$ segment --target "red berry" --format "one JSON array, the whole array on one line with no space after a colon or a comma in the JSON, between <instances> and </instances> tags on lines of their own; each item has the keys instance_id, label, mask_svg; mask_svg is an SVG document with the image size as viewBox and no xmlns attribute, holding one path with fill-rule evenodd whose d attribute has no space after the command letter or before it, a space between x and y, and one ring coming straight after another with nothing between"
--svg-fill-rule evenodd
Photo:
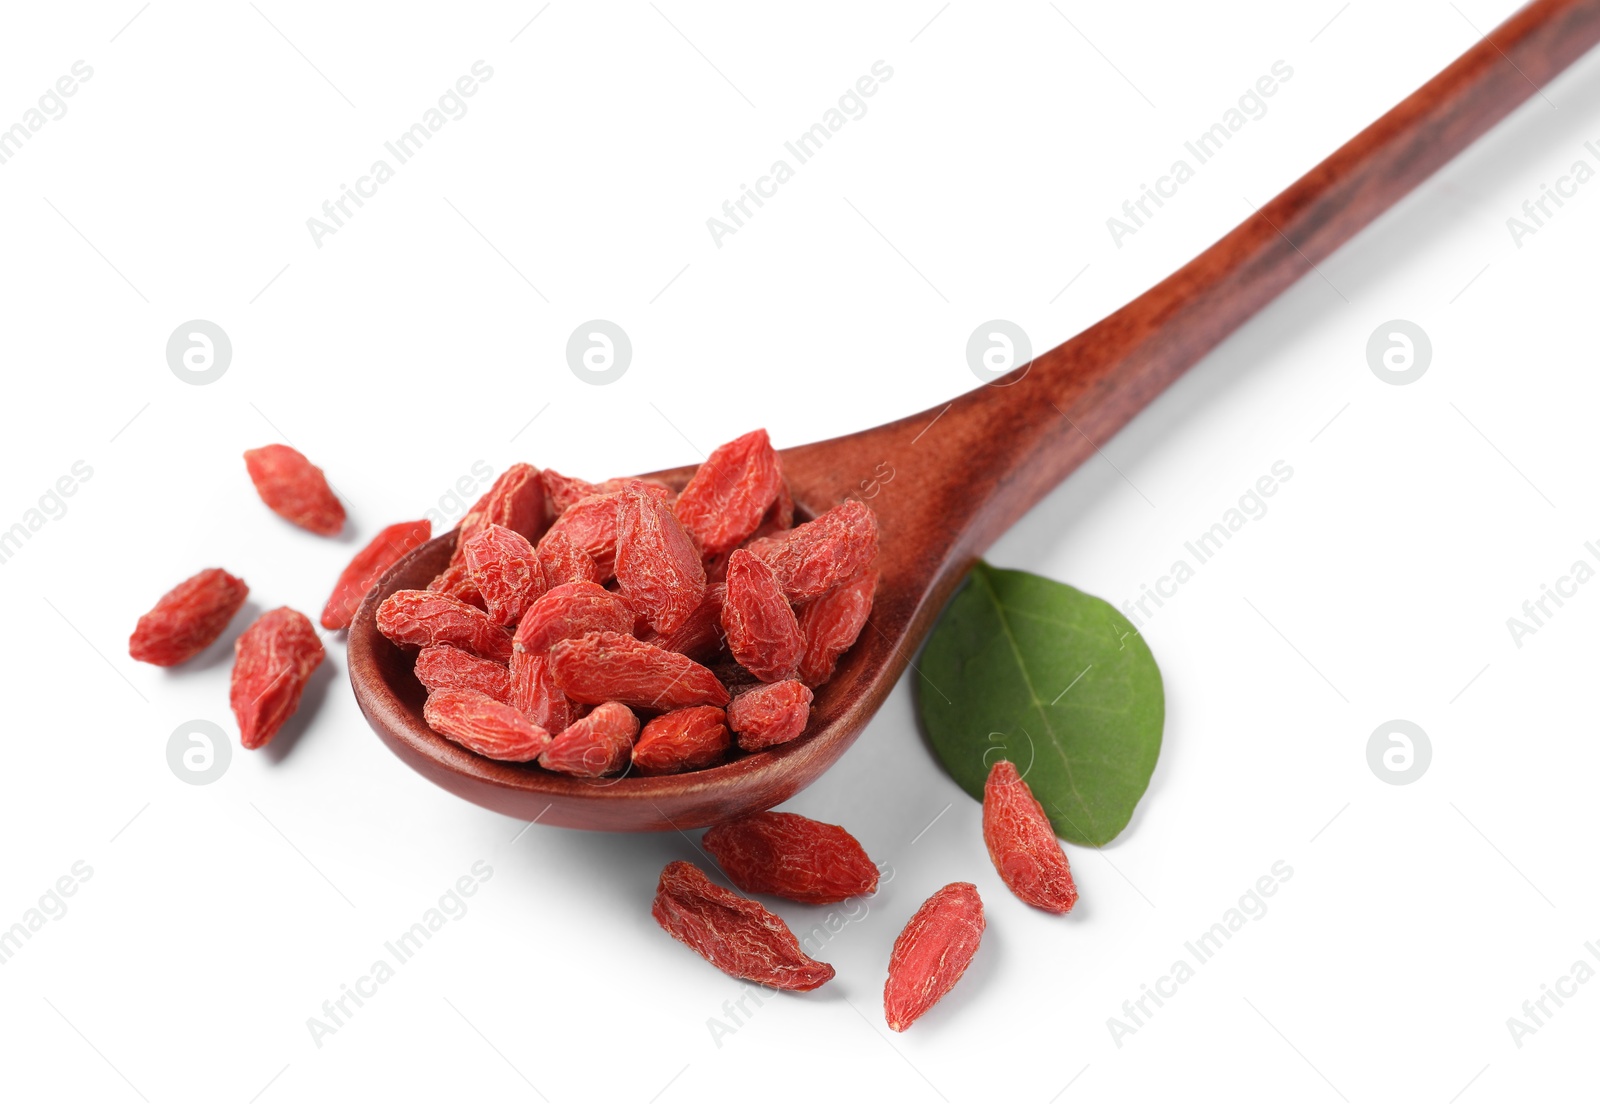
<instances>
[{"instance_id":1,"label":"red berry","mask_svg":"<svg viewBox=\"0 0 1600 1107\"><path fill-rule=\"evenodd\" d=\"M966 970L978 948L985 925L982 903L974 884L952 883L939 890L918 909L897 939L892 951L884 995L885 1017L891 1030L904 1031L950 991Z\"/></svg>"},{"instance_id":2,"label":"red berry","mask_svg":"<svg viewBox=\"0 0 1600 1107\"><path fill-rule=\"evenodd\" d=\"M141 616L129 641L129 652L132 659L162 666L173 666L192 658L220 636L246 599L248 588L244 581L217 567L200 571L165 593L150 611Z\"/></svg>"},{"instance_id":3,"label":"red berry","mask_svg":"<svg viewBox=\"0 0 1600 1107\"><path fill-rule=\"evenodd\" d=\"M428 540L431 533L431 523L424 519L411 522L396 523L384 529L365 547L354 556L340 575L320 617L321 625L330 631L349 627L363 599L380 577L404 555Z\"/></svg>"},{"instance_id":4,"label":"red berry","mask_svg":"<svg viewBox=\"0 0 1600 1107\"><path fill-rule=\"evenodd\" d=\"M736 886L747 893L775 895L802 903L825 904L873 893L877 888L878 870L856 839L841 827L813 820L797 814L771 811L748 816L709 829L702 838L702 845Z\"/></svg>"},{"instance_id":5,"label":"red berry","mask_svg":"<svg viewBox=\"0 0 1600 1107\"><path fill-rule=\"evenodd\" d=\"M241 743L248 750L266 745L295 711L311 675L324 658L324 648L310 620L292 608L281 607L264 614L235 641L235 662L230 681L230 703L240 729Z\"/></svg>"},{"instance_id":6,"label":"red berry","mask_svg":"<svg viewBox=\"0 0 1600 1107\"><path fill-rule=\"evenodd\" d=\"M986 782L983 801L983 836L991 859L1005 884L1024 902L1047 911L1066 914L1079 898L1069 863L1045 811L1011 761L999 760L992 765Z\"/></svg>"},{"instance_id":7,"label":"red berry","mask_svg":"<svg viewBox=\"0 0 1600 1107\"><path fill-rule=\"evenodd\" d=\"M811 991L834 977L833 967L808 957L786 923L758 903L740 896L711 882L702 871L685 861L670 862L662 872L651 914L669 935L693 949L712 965L733 976L780 989Z\"/></svg>"},{"instance_id":8,"label":"red berry","mask_svg":"<svg viewBox=\"0 0 1600 1107\"><path fill-rule=\"evenodd\" d=\"M264 503L282 517L298 526L324 536L335 535L341 530L345 519L345 511L329 485L322 471L296 450L286 445L276 444L246 451L244 457L250 477Z\"/></svg>"}]
</instances>

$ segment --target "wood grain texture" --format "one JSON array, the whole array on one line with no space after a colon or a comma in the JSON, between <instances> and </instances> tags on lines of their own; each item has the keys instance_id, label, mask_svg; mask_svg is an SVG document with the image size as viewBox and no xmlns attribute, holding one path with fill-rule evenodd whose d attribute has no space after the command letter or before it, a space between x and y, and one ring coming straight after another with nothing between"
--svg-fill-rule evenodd
<instances>
[{"instance_id":1,"label":"wood grain texture","mask_svg":"<svg viewBox=\"0 0 1600 1107\"><path fill-rule=\"evenodd\" d=\"M1187 369L1291 284L1314 274L1315 266L1600 41L1600 0L1537 0L1514 15L1417 92L1339 149L1186 266L1123 308L1017 371L938 408L861 433L780 452L798 506L813 516L850 495L868 497L882 524L881 580L871 620L828 684L818 689L807 734L794 742L711 769L678 776L582 781L478 757L430 731L421 720L423 691L411 674L411 656L377 634L376 605L397 588L423 587L447 563L454 533L420 547L388 573L363 603L350 632L349 663L354 691L370 723L390 747L423 775L471 801L519 818L599 830L657 830L705 826L779 804L813 781L839 758L867 724L908 664L941 608L972 564L993 541ZM690 469L654 474L680 487ZM897 479L875 487L882 464L893 468Z\"/></svg>"}]
</instances>

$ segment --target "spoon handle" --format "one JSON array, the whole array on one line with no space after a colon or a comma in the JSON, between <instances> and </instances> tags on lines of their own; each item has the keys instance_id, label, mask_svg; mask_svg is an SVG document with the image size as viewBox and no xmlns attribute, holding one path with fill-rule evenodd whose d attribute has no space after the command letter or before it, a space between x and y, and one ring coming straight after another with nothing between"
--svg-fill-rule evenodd
<instances>
[{"instance_id":1,"label":"spoon handle","mask_svg":"<svg viewBox=\"0 0 1600 1107\"><path fill-rule=\"evenodd\" d=\"M925 537L919 560L932 593L906 599L935 611L971 561L1189 367L1293 283L1305 277L1326 282L1315 266L1522 103L1600 40L1600 0L1534 0L1503 23L1417 91L1348 142L1181 269L1118 311L1018 370L936 409L857 435L795 450L797 468L822 469L818 490L833 497L860 492L889 465L903 483L872 500L886 531Z\"/></svg>"}]
</instances>

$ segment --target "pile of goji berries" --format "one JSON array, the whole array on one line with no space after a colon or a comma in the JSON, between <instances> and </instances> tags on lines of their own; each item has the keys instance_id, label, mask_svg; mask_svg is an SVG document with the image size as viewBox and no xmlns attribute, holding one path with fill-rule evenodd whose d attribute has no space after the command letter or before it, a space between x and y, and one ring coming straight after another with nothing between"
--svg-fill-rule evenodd
<instances>
[{"instance_id":1,"label":"pile of goji berries","mask_svg":"<svg viewBox=\"0 0 1600 1107\"><path fill-rule=\"evenodd\" d=\"M426 589L395 591L377 609L377 628L402 647L419 647L413 671L428 693L423 716L433 730L484 756L577 776L683 773L793 740L805 731L813 694L865 626L876 586L877 522L869 507L850 500L796 527L792 500L766 432L757 429L715 450L677 495L657 482L622 477L597 485L524 464L512 465L462 518L451 562ZM833 978L834 968L809 956L784 921L759 903L717 885L693 864L676 860L663 869L651 913L665 930L730 975L776 988L809 992ZM875 892L879 870L847 830L790 813L764 812L710 828L701 844L733 885L745 891L813 905ZM892 946L884 995L885 1020L902 1032L955 986L976 954L986 922L976 886L957 881L938 890L914 914ZM282 606L259 617L236 641L230 698L245 748L265 746L293 713L325 650L308 617ZM1043 910L1066 914L1078 899L1070 868L1049 820L1013 764L993 764L983 800L983 835L996 871L1020 900ZM221 636L249 594L245 581L213 567L177 585L140 619L128 646L134 659L169 667L191 659ZM246 466L262 500L283 518L318 535L338 534L346 514L321 471L291 447L276 445L245 452ZM431 536L429 522L396 523L380 532L342 571L320 617L324 629L344 629L382 573Z\"/></svg>"},{"instance_id":2,"label":"pile of goji berries","mask_svg":"<svg viewBox=\"0 0 1600 1107\"><path fill-rule=\"evenodd\" d=\"M674 860L661 873L651 914L667 933L728 974L774 988L809 992L834 978L834 968L809 956L783 920L758 902L717 885L692 863ZM744 891L810 904L833 903L876 892L878 871L857 840L844 829L792 813L764 812L712 827L700 845L732 884ZM884 992L885 1019L892 1030L904 1031L952 989L975 957L986 923L982 901L974 884L957 881L938 890L915 912L892 946ZM1010 761L997 761L991 768L983 797L983 834L992 862L1005 884L1025 903L1064 915L1078 900L1068 861L1042 808Z\"/></svg>"},{"instance_id":3,"label":"pile of goji berries","mask_svg":"<svg viewBox=\"0 0 1600 1107\"><path fill-rule=\"evenodd\" d=\"M867 620L876 583L877 521L866 504L850 500L799 526L778 459L763 429L716 448L677 495L659 482L622 478L594 484L524 464L510 467L463 519L449 566L427 588L396 591L377 608L377 627L397 645L420 648L413 671L428 692L423 718L438 733L483 756L588 778L627 771L650 776L701 769L798 738L806 728L814 687L826 681Z\"/></svg>"}]
</instances>

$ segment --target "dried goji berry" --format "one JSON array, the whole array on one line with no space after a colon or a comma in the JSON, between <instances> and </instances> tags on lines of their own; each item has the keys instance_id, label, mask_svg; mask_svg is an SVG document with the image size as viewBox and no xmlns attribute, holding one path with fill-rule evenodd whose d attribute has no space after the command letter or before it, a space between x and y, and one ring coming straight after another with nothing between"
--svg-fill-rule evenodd
<instances>
[{"instance_id":1,"label":"dried goji berry","mask_svg":"<svg viewBox=\"0 0 1600 1107\"><path fill-rule=\"evenodd\" d=\"M780 989L803 991L813 990L833 977L833 967L808 957L787 924L760 904L715 885L694 865L678 860L663 868L651 914L667 933L702 956L706 961L730 975Z\"/></svg>"},{"instance_id":2,"label":"dried goji berry","mask_svg":"<svg viewBox=\"0 0 1600 1107\"><path fill-rule=\"evenodd\" d=\"M856 640L870 613L877 582L877 572L869 571L861 576L806 604L799 614L800 629L805 643L797 674L801 681L814 687L827 681L831 676L838 659Z\"/></svg>"},{"instance_id":3,"label":"dried goji berry","mask_svg":"<svg viewBox=\"0 0 1600 1107\"><path fill-rule=\"evenodd\" d=\"M583 777L598 777L621 771L628 765L634 740L639 731L638 719L628 707L619 703L611 702L596 706L591 712L556 735L540 757L540 765L548 770Z\"/></svg>"},{"instance_id":4,"label":"dried goji berry","mask_svg":"<svg viewBox=\"0 0 1600 1107\"><path fill-rule=\"evenodd\" d=\"M267 506L288 521L320 535L331 536L341 531L345 518L344 509L328 484L322 471L291 446L276 444L245 451L244 457L250 477L260 497Z\"/></svg>"},{"instance_id":5,"label":"dried goji berry","mask_svg":"<svg viewBox=\"0 0 1600 1107\"><path fill-rule=\"evenodd\" d=\"M611 631L631 635L636 617L630 606L615 594L592 582L574 582L553 587L531 605L519 624L515 636L516 649L523 652L542 653L557 642L596 631Z\"/></svg>"},{"instance_id":6,"label":"dried goji berry","mask_svg":"<svg viewBox=\"0 0 1600 1107\"><path fill-rule=\"evenodd\" d=\"M414 673L421 684L430 692L448 689L468 689L478 691L502 703L510 703L510 673L506 665L482 658L450 645L439 645L423 648L416 658Z\"/></svg>"},{"instance_id":7,"label":"dried goji berry","mask_svg":"<svg viewBox=\"0 0 1600 1107\"><path fill-rule=\"evenodd\" d=\"M572 701L595 704L613 700L638 708L663 710L704 705L722 706L728 702L728 693L708 669L684 656L643 643L628 634L600 631L556 643L549 651L552 673L557 685Z\"/></svg>"},{"instance_id":8,"label":"dried goji berry","mask_svg":"<svg viewBox=\"0 0 1600 1107\"><path fill-rule=\"evenodd\" d=\"M803 903L826 904L876 892L879 871L857 840L840 826L824 823L793 813L768 811L740 818L711 828L704 835L701 843L731 881L744 892L774 895Z\"/></svg>"},{"instance_id":9,"label":"dried goji berry","mask_svg":"<svg viewBox=\"0 0 1600 1107\"><path fill-rule=\"evenodd\" d=\"M1005 884L1024 902L1052 913L1067 913L1079 898L1069 863L1045 811L1011 761L999 760L991 766L983 794L983 837L992 861Z\"/></svg>"},{"instance_id":10,"label":"dried goji berry","mask_svg":"<svg viewBox=\"0 0 1600 1107\"><path fill-rule=\"evenodd\" d=\"M540 470L530 465L518 462L501 474L487 493L468 511L459 524L457 546L451 561L458 564L464 560L464 545L478 532L491 524L503 526L534 542L540 538L545 528L545 499Z\"/></svg>"},{"instance_id":11,"label":"dried goji berry","mask_svg":"<svg viewBox=\"0 0 1600 1107\"><path fill-rule=\"evenodd\" d=\"M538 543L537 551L545 576L547 585L553 588L564 583L587 581L598 585L605 583L599 568L592 557L565 533L548 534Z\"/></svg>"},{"instance_id":12,"label":"dried goji berry","mask_svg":"<svg viewBox=\"0 0 1600 1107\"><path fill-rule=\"evenodd\" d=\"M266 745L296 710L310 676L324 658L324 648L309 618L286 606L262 614L235 642L235 660L230 683L230 704L240 729L241 743L248 750Z\"/></svg>"},{"instance_id":13,"label":"dried goji berry","mask_svg":"<svg viewBox=\"0 0 1600 1107\"><path fill-rule=\"evenodd\" d=\"M792 676L803 652L804 644L796 617L780 586L777 576L767 564L745 550L735 550L729 560L725 600L721 618L730 652L744 667L764 681L782 681Z\"/></svg>"},{"instance_id":14,"label":"dried goji berry","mask_svg":"<svg viewBox=\"0 0 1600 1107\"><path fill-rule=\"evenodd\" d=\"M508 662L512 651L512 637L509 631L495 624L485 612L443 593L423 590L401 590L390 595L378 608L376 622L380 632L397 644L418 646L451 645L502 663Z\"/></svg>"},{"instance_id":15,"label":"dried goji berry","mask_svg":"<svg viewBox=\"0 0 1600 1107\"><path fill-rule=\"evenodd\" d=\"M732 747L723 711L717 707L701 706L668 711L645 724L632 751L632 764L642 775L661 775L704 768L723 760Z\"/></svg>"},{"instance_id":16,"label":"dried goji berry","mask_svg":"<svg viewBox=\"0 0 1600 1107\"><path fill-rule=\"evenodd\" d=\"M878 527L875 514L859 500L846 500L815 519L773 538L754 541L748 549L772 567L786 596L797 603L817 598L864 573L876 557L878 545Z\"/></svg>"},{"instance_id":17,"label":"dried goji berry","mask_svg":"<svg viewBox=\"0 0 1600 1107\"><path fill-rule=\"evenodd\" d=\"M451 564L428 584L427 590L447 595L480 609L486 609L486 603L477 588L466 565L462 562Z\"/></svg>"},{"instance_id":18,"label":"dried goji berry","mask_svg":"<svg viewBox=\"0 0 1600 1107\"><path fill-rule=\"evenodd\" d=\"M508 528L491 523L480 529L464 542L462 548L469 573L483 599L490 618L503 626L517 624L535 600L546 592L546 581L542 567L533 547L522 535Z\"/></svg>"},{"instance_id":19,"label":"dried goji berry","mask_svg":"<svg viewBox=\"0 0 1600 1107\"><path fill-rule=\"evenodd\" d=\"M553 734L558 734L569 726L577 717L576 707L555 684L551 676L548 658L545 653L529 653L518 650L513 653L510 663L510 697L508 702L532 721Z\"/></svg>"},{"instance_id":20,"label":"dried goji berry","mask_svg":"<svg viewBox=\"0 0 1600 1107\"><path fill-rule=\"evenodd\" d=\"M705 556L714 556L734 548L755 530L778 495L782 482L777 458L765 430L755 430L717 448L696 470L675 502L674 510Z\"/></svg>"},{"instance_id":21,"label":"dried goji berry","mask_svg":"<svg viewBox=\"0 0 1600 1107\"><path fill-rule=\"evenodd\" d=\"M612 478L598 484L563 475L547 469L544 474L548 504L552 518L557 517L579 500L592 495L616 492L637 487L666 502L671 500L671 490L662 482L648 478Z\"/></svg>"},{"instance_id":22,"label":"dried goji berry","mask_svg":"<svg viewBox=\"0 0 1600 1107\"><path fill-rule=\"evenodd\" d=\"M547 523L541 472L535 467L525 463L515 463L500 475L477 509L477 527L492 524L503 526L521 535L533 543L541 536ZM464 518L462 524L463 538L471 538L475 522Z\"/></svg>"},{"instance_id":23,"label":"dried goji berry","mask_svg":"<svg viewBox=\"0 0 1600 1107\"><path fill-rule=\"evenodd\" d=\"M165 593L149 611L140 617L129 640L129 652L132 659L162 666L176 665L195 656L218 638L243 604L248 593L246 582L218 568L202 570Z\"/></svg>"},{"instance_id":24,"label":"dried goji berry","mask_svg":"<svg viewBox=\"0 0 1600 1107\"><path fill-rule=\"evenodd\" d=\"M812 690L794 679L780 682L760 685L733 698L727 707L728 724L738 736L738 746L747 751L755 751L798 738L805 729L813 696Z\"/></svg>"},{"instance_id":25,"label":"dried goji berry","mask_svg":"<svg viewBox=\"0 0 1600 1107\"><path fill-rule=\"evenodd\" d=\"M552 518L558 517L579 500L599 492L598 486L579 478L567 476L547 467L542 473L542 477L549 513Z\"/></svg>"},{"instance_id":26,"label":"dried goji berry","mask_svg":"<svg viewBox=\"0 0 1600 1107\"><path fill-rule=\"evenodd\" d=\"M675 515L658 499L634 488L621 493L617 517L617 551L614 569L622 596L660 634L671 634L688 620L705 594L706 578L699 552Z\"/></svg>"},{"instance_id":27,"label":"dried goji berry","mask_svg":"<svg viewBox=\"0 0 1600 1107\"><path fill-rule=\"evenodd\" d=\"M664 483L653 478L631 477L621 477L604 480L596 489L601 493L608 493L627 490L641 490L662 502L670 504L674 497L671 489Z\"/></svg>"},{"instance_id":28,"label":"dried goji berry","mask_svg":"<svg viewBox=\"0 0 1600 1107\"><path fill-rule=\"evenodd\" d=\"M617 508L621 498L620 492L587 496L572 505L553 523L541 542L541 546L559 536L565 537L582 549L594 560L602 582L613 577L617 543Z\"/></svg>"},{"instance_id":29,"label":"dried goji berry","mask_svg":"<svg viewBox=\"0 0 1600 1107\"><path fill-rule=\"evenodd\" d=\"M320 622L325 629L335 630L349 627L361 602L380 577L404 555L428 540L431 533L431 521L424 519L418 521L397 523L385 528L365 547L354 556L340 575L321 615Z\"/></svg>"},{"instance_id":30,"label":"dried goji berry","mask_svg":"<svg viewBox=\"0 0 1600 1107\"><path fill-rule=\"evenodd\" d=\"M502 761L525 762L535 760L551 742L549 733L529 720L518 711L477 691L464 689L447 689L430 694L424 705L424 719L429 727L470 750L483 756Z\"/></svg>"},{"instance_id":31,"label":"dried goji berry","mask_svg":"<svg viewBox=\"0 0 1600 1107\"><path fill-rule=\"evenodd\" d=\"M719 651L725 642L721 618L726 590L724 585L716 584L708 586L701 601L685 622L671 634L653 636L645 640L664 649L673 651L703 662Z\"/></svg>"},{"instance_id":32,"label":"dried goji berry","mask_svg":"<svg viewBox=\"0 0 1600 1107\"><path fill-rule=\"evenodd\" d=\"M965 972L978 948L985 925L982 903L975 886L970 883L952 883L939 890L918 909L897 939L892 949L884 995L885 1017L891 1030L904 1031L949 991Z\"/></svg>"}]
</instances>

